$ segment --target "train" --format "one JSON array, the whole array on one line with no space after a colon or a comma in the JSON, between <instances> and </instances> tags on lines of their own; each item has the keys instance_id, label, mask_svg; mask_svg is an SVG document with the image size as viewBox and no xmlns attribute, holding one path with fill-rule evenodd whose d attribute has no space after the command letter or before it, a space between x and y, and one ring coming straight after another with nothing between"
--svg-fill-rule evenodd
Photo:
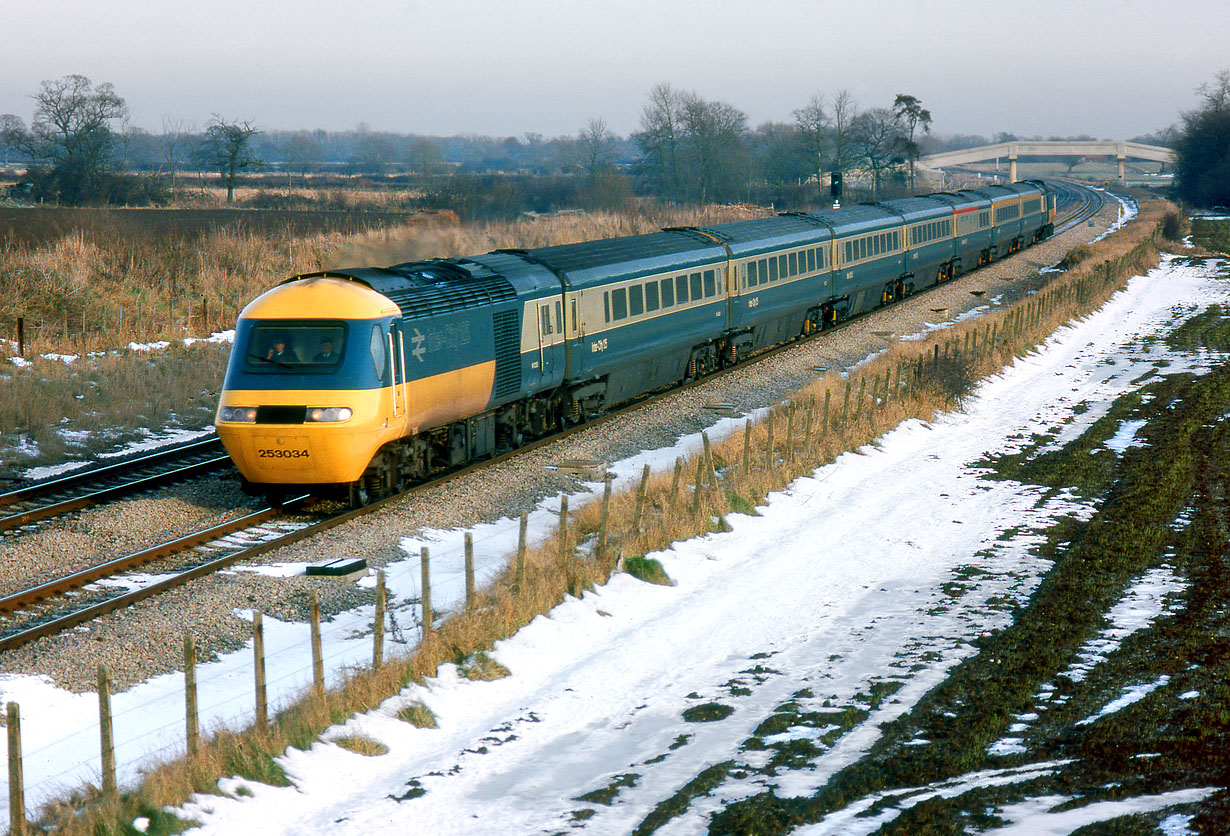
<instances>
[{"instance_id":1,"label":"train","mask_svg":"<svg viewBox=\"0 0 1230 836\"><path fill-rule=\"evenodd\" d=\"M656 390L704 376L770 347L812 333L953 278L1046 238L1053 232L1056 193L1042 181L1029 180L844 207L532 249L505 249L474 256L320 271L291 277L254 299L240 313L216 415L215 430L241 474L244 489L278 502L295 492L335 497L358 507L443 471L511 449Z\"/></svg>"}]
</instances>

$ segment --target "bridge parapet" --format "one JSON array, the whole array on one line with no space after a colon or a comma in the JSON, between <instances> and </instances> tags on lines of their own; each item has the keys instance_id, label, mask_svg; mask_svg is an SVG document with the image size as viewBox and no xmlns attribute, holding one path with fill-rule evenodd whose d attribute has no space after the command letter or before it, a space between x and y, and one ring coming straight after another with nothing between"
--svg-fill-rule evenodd
<instances>
[{"instance_id":1,"label":"bridge parapet","mask_svg":"<svg viewBox=\"0 0 1230 836\"><path fill-rule=\"evenodd\" d=\"M1013 141L923 156L918 160L921 165L932 169L1005 158L1009 159L1011 182L1017 182L1017 160L1023 156L1114 156L1118 162L1118 173L1121 183L1125 177L1124 162L1129 158L1168 163L1173 163L1175 158L1172 149L1138 143L1119 141Z\"/></svg>"}]
</instances>

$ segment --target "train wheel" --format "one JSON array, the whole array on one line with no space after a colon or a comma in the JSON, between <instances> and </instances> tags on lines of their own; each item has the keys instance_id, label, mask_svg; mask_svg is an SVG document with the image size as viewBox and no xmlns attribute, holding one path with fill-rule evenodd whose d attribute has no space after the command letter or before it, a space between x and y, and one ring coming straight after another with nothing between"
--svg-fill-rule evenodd
<instances>
[{"instance_id":1,"label":"train wheel","mask_svg":"<svg viewBox=\"0 0 1230 836\"><path fill-rule=\"evenodd\" d=\"M349 485L349 501L350 507L355 509L367 506L371 501L372 498L367 486L363 477L362 477Z\"/></svg>"}]
</instances>

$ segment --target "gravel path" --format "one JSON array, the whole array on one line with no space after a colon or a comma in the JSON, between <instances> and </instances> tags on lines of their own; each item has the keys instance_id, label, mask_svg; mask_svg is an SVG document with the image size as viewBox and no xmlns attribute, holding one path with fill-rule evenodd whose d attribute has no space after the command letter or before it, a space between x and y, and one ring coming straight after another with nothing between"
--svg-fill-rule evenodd
<instances>
[{"instance_id":1,"label":"gravel path","mask_svg":"<svg viewBox=\"0 0 1230 836\"><path fill-rule=\"evenodd\" d=\"M769 405L815 377L814 367L847 368L887 345L875 332L914 333L931 323L946 322L978 306L1009 303L1039 286L1038 269L1058 262L1071 247L1093 239L1117 219L1118 205L1112 201L1097 217L1093 226L1081 225L1017 255L853 323L829 335L773 357L746 370L664 398L650 409L640 410L480 472L394 502L376 512L311 539L261 556L259 563L308 562L331 556L363 557L373 569L404 557L397 542L421 528L465 527L521 512L545 497L575 488L575 481L543 467L569 457L613 461L647 449L673 444L680 436L702 430L716 419L702 407L709 402L734 402L743 411ZM45 675L61 687L80 692L95 690L97 664L106 663L116 690L181 667L182 633L193 633L200 659L235 649L247 640L251 626L233 612L254 608L281 619L306 620L310 591L317 590L325 616L373 601L373 594L345 581L305 577L275 578L244 572L211 576L105 617L69 633L32 643L0 656L0 673ZM134 499L0 540L0 595L34 578L57 575L247 513L253 505L234 485L212 478L151 498Z\"/></svg>"}]
</instances>

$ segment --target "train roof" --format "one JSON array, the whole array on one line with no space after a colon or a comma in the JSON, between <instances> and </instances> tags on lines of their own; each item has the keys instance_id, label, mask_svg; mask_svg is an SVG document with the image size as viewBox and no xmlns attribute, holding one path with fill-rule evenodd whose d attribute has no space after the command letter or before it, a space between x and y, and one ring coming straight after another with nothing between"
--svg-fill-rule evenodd
<instances>
[{"instance_id":1,"label":"train roof","mask_svg":"<svg viewBox=\"0 0 1230 836\"><path fill-rule=\"evenodd\" d=\"M902 198L884 201L878 205L900 212L906 222L914 222L951 215L951 206L929 195Z\"/></svg>"},{"instance_id":2,"label":"train roof","mask_svg":"<svg viewBox=\"0 0 1230 836\"><path fill-rule=\"evenodd\" d=\"M856 234L863 231L884 228L900 222L900 215L876 204L860 204L828 210L806 213L807 216L831 225L837 235Z\"/></svg>"},{"instance_id":3,"label":"train roof","mask_svg":"<svg viewBox=\"0 0 1230 836\"><path fill-rule=\"evenodd\" d=\"M633 278L719 262L725 258L725 248L694 230L678 229L640 235L525 250L505 251L542 265L564 278L570 287L583 287L622 278Z\"/></svg>"},{"instance_id":4,"label":"train roof","mask_svg":"<svg viewBox=\"0 0 1230 836\"><path fill-rule=\"evenodd\" d=\"M319 277L350 280L363 284L393 301L406 319L419 319L443 313L487 306L516 298L516 290L505 276L486 265L465 259L452 260L433 260L401 264L383 268L367 267L330 270L296 276L284 283Z\"/></svg>"},{"instance_id":5,"label":"train roof","mask_svg":"<svg viewBox=\"0 0 1230 836\"><path fill-rule=\"evenodd\" d=\"M794 246L802 246L831 239L832 235L829 227L808 216L797 213L789 213L772 217L739 221L702 227L701 231L715 236L728 245L735 257L754 255L762 252Z\"/></svg>"}]
</instances>

